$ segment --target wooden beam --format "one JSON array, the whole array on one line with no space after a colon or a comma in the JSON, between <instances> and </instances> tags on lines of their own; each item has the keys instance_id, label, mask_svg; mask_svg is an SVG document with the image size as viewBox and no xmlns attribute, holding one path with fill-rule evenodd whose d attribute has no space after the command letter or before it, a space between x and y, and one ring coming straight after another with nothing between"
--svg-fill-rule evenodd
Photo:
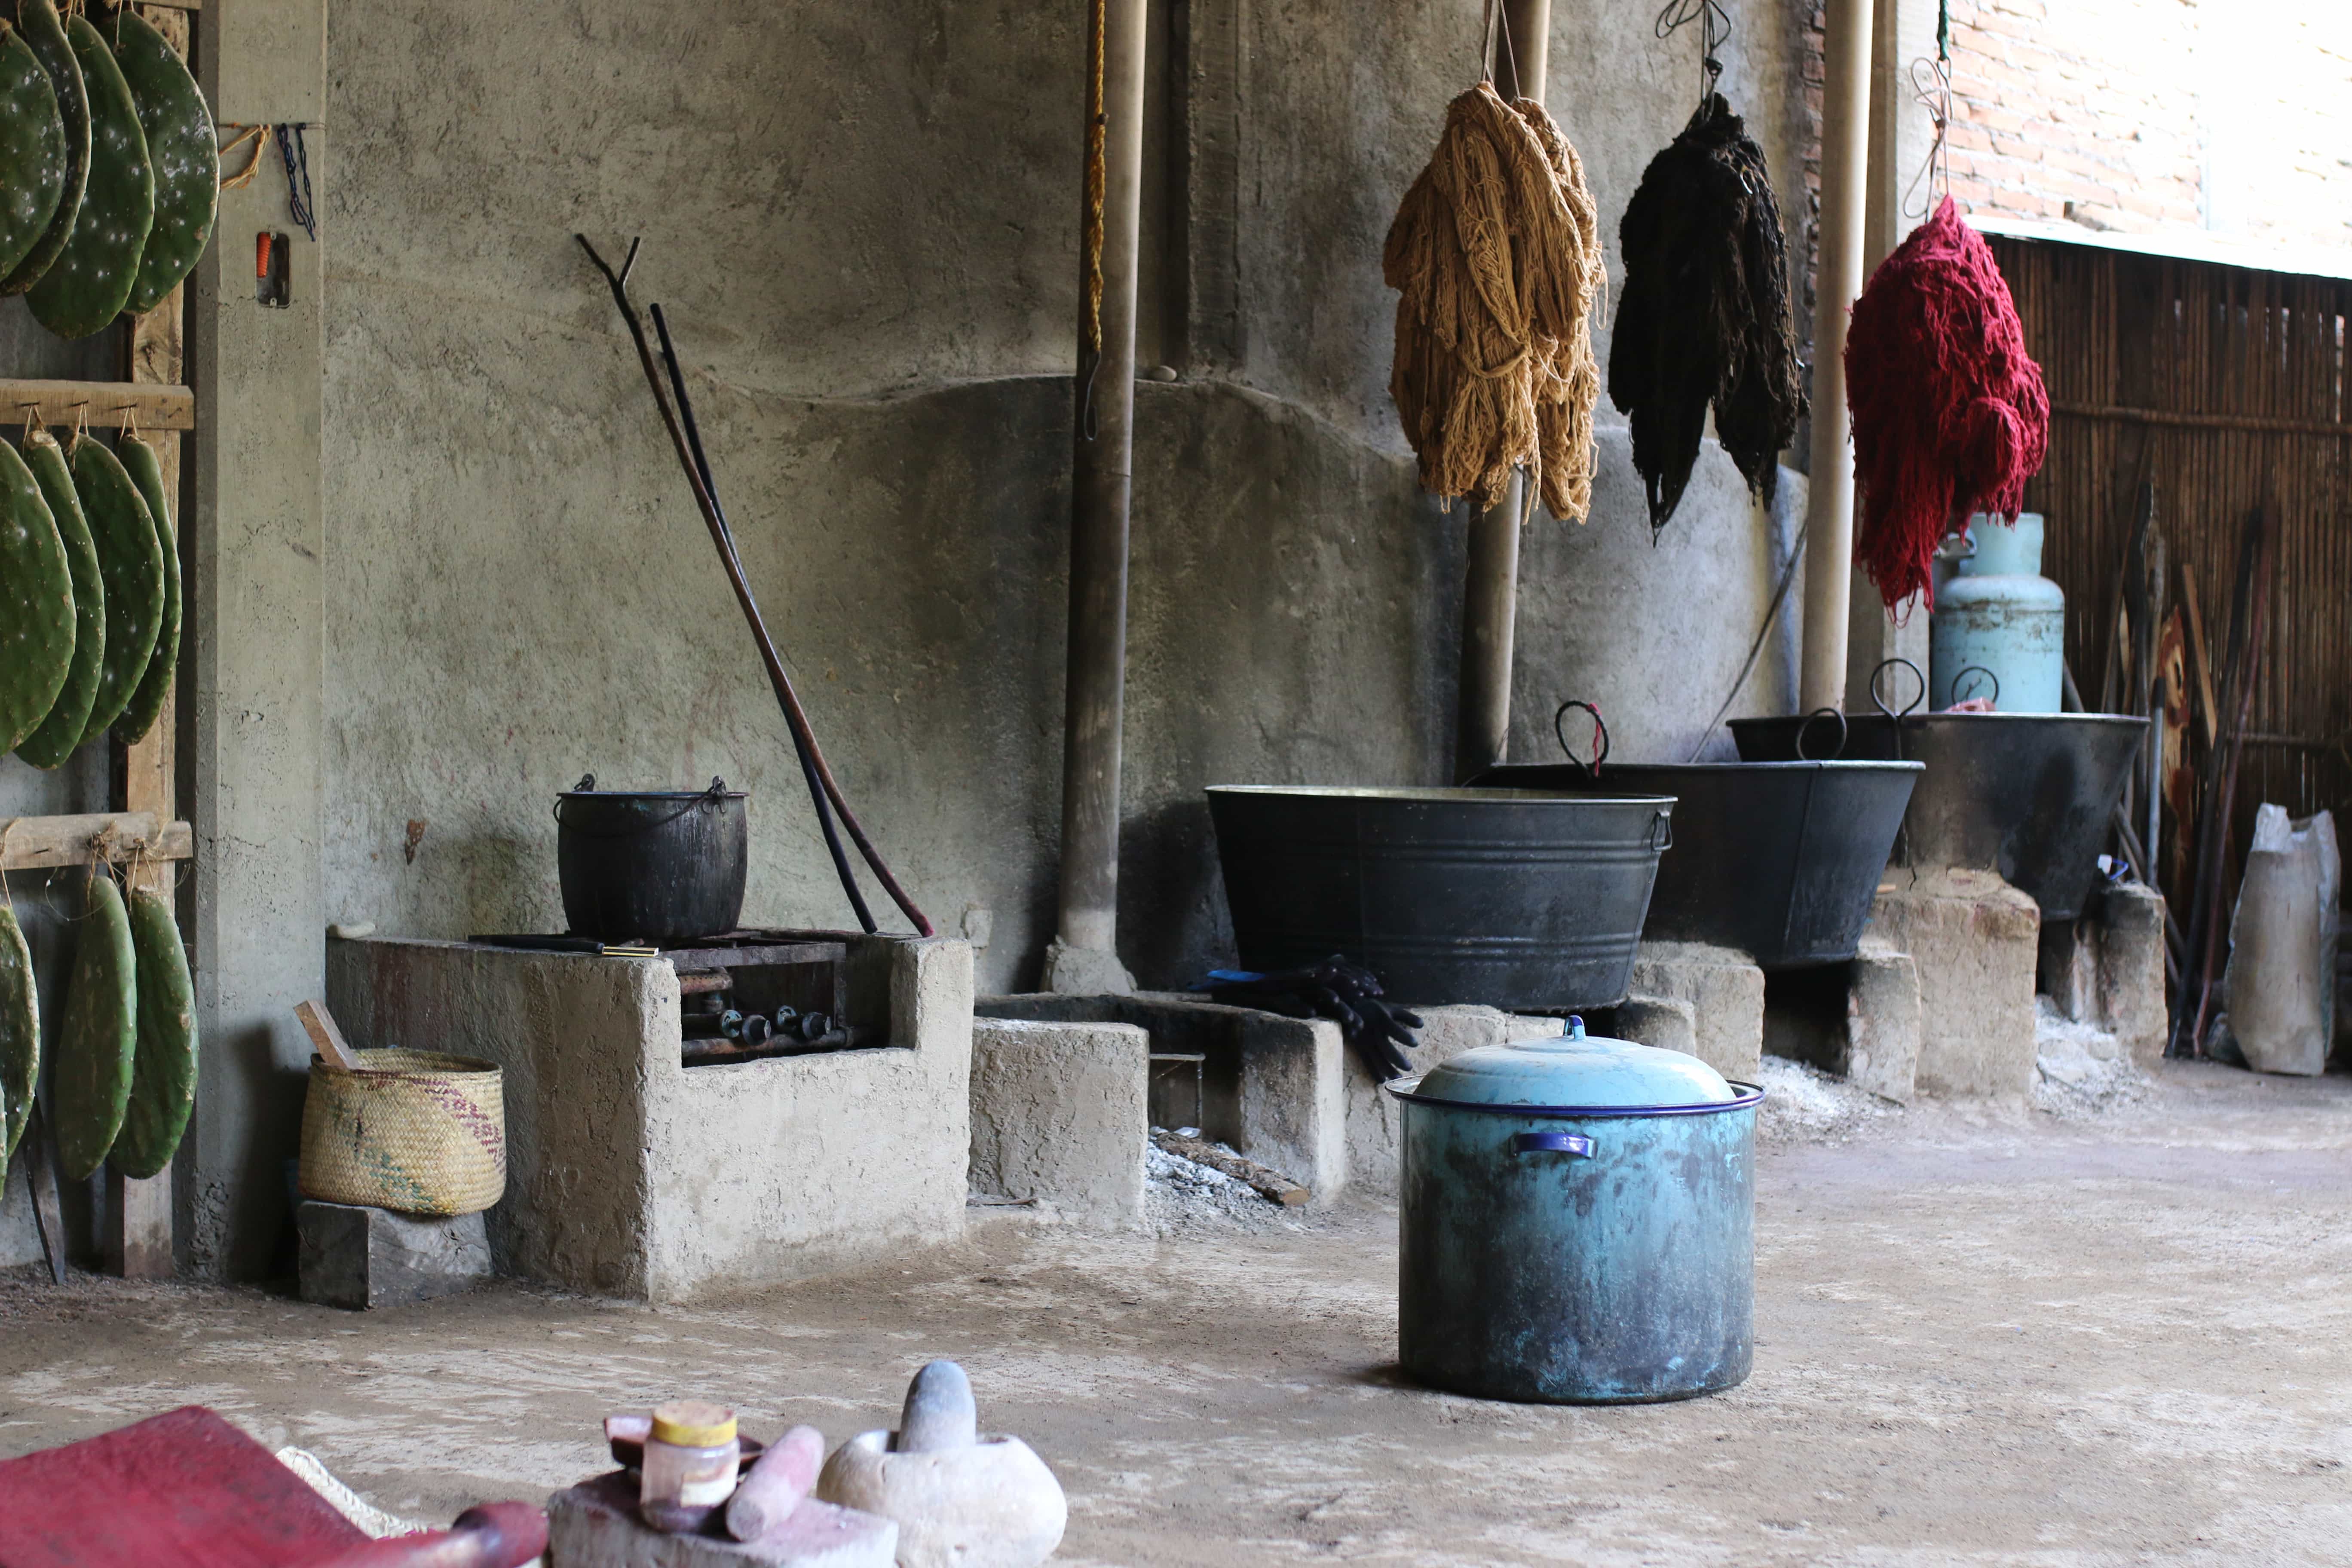
<instances>
[{"instance_id":1,"label":"wooden beam","mask_svg":"<svg viewBox=\"0 0 2352 1568\"><path fill-rule=\"evenodd\" d=\"M176 861L194 858L193 832L187 821L161 821L152 811L16 817L0 822L0 870L10 871L84 866L102 850L110 861L128 861L142 852L146 859Z\"/></svg>"},{"instance_id":2,"label":"wooden beam","mask_svg":"<svg viewBox=\"0 0 2352 1568\"><path fill-rule=\"evenodd\" d=\"M29 408L37 408L39 418L53 426L70 427L85 411L89 424L107 430L121 426L126 409L142 430L192 431L195 426L194 397L186 385L121 382L91 382L7 378L0 379L0 423L26 423Z\"/></svg>"}]
</instances>

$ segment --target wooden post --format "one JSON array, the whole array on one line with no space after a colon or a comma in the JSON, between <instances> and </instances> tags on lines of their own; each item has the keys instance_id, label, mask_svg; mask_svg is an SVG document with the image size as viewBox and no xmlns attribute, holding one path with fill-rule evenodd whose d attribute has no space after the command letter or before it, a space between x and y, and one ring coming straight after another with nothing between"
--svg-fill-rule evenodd
<instances>
[{"instance_id":1,"label":"wooden post","mask_svg":"<svg viewBox=\"0 0 2352 1568\"><path fill-rule=\"evenodd\" d=\"M1873 20L1873 0L1828 0L1824 26L1825 79L1822 136L1821 195L1811 404L1811 427L1800 709L1844 706L1853 552L1854 477L1843 361L1849 310L1863 281Z\"/></svg>"},{"instance_id":2,"label":"wooden post","mask_svg":"<svg viewBox=\"0 0 2352 1568\"><path fill-rule=\"evenodd\" d=\"M1517 475L1500 507L1472 510L1468 531L1459 673L1454 777L1460 783L1507 759L1515 653L1516 603L1525 475ZM1496 43L1493 76L1497 92L1507 100L1523 96L1543 102L1548 71L1550 0L1504 0L1502 35Z\"/></svg>"},{"instance_id":3,"label":"wooden post","mask_svg":"<svg viewBox=\"0 0 2352 1568\"><path fill-rule=\"evenodd\" d=\"M1117 975L1116 945L1138 259L1142 158L1146 0L1081 0L1089 5L1087 64L1089 161L1098 116L1101 140L1099 251L1082 242L1066 693L1064 785L1057 945L1083 955L1066 969L1049 960L1047 989L1100 990L1103 975ZM1082 234L1093 232L1094 175L1088 174L1082 201Z\"/></svg>"},{"instance_id":4,"label":"wooden post","mask_svg":"<svg viewBox=\"0 0 2352 1568\"><path fill-rule=\"evenodd\" d=\"M107 1270L126 1279L168 1278L174 1273L173 1173L169 1167L145 1181L126 1177L109 1163L105 1249ZM118 748L118 810L152 813L160 823L176 819L176 676L152 729L137 744ZM174 289L157 308L133 320L129 381L177 388L183 380L183 287ZM175 530L165 548L177 550L181 437L176 431L142 429L142 435L156 450ZM189 23L185 11L145 5L140 12L184 58L189 48ZM173 897L179 861L145 862L131 875L131 885Z\"/></svg>"}]
</instances>

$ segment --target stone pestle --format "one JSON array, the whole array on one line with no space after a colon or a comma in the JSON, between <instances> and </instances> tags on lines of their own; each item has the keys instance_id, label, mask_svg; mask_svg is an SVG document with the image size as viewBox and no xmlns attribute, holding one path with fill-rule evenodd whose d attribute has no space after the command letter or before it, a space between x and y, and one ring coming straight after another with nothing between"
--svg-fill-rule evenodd
<instances>
[{"instance_id":1,"label":"stone pestle","mask_svg":"<svg viewBox=\"0 0 2352 1568\"><path fill-rule=\"evenodd\" d=\"M892 1451L902 1453L925 1453L971 1447L977 1440L976 1405L967 1373L956 1362L937 1359L921 1367L909 1384Z\"/></svg>"}]
</instances>

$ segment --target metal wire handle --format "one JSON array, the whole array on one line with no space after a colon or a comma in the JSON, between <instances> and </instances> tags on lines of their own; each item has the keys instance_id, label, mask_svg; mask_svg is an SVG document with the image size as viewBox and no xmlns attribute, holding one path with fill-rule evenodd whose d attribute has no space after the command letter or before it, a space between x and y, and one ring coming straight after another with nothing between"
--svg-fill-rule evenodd
<instances>
[{"instance_id":1,"label":"metal wire handle","mask_svg":"<svg viewBox=\"0 0 2352 1568\"><path fill-rule=\"evenodd\" d=\"M1898 656L1885 660L1874 669L1869 685L1869 695L1880 713L1897 724L1896 742L1900 746L1900 721L1917 710L1927 699L1927 679L1916 664L1907 658ZM1899 666L1912 672L1918 688L1912 700L1899 712L1890 709L1881 692L1881 679L1891 667Z\"/></svg>"},{"instance_id":2,"label":"metal wire handle","mask_svg":"<svg viewBox=\"0 0 2352 1568\"><path fill-rule=\"evenodd\" d=\"M1610 753L1610 739L1606 725L1596 704L1580 700L1572 699L1562 702L1555 712L1554 723L1555 736L1563 752L1571 763L1582 769L1592 778L1598 779L1601 767ZM1578 759L1566 739L1561 723L1570 709L1581 709L1591 716L1595 727L1596 752L1589 764Z\"/></svg>"},{"instance_id":3,"label":"metal wire handle","mask_svg":"<svg viewBox=\"0 0 2352 1568\"><path fill-rule=\"evenodd\" d=\"M1850 735L1850 728L1843 711L1835 707L1826 705L1811 712L1800 726L1795 737L1794 748L1799 761L1834 760L1843 756ZM1805 751L1805 740L1815 721L1826 715L1837 721L1841 739L1828 759L1815 759Z\"/></svg>"},{"instance_id":4,"label":"metal wire handle","mask_svg":"<svg viewBox=\"0 0 2352 1568\"><path fill-rule=\"evenodd\" d=\"M1963 668L1954 679L1952 689L1954 703L1966 700L1959 696L1961 685L1970 675L1980 675L1992 683L1990 700L1997 709L2000 687L2000 683L1997 673L1981 665L1971 665Z\"/></svg>"}]
</instances>

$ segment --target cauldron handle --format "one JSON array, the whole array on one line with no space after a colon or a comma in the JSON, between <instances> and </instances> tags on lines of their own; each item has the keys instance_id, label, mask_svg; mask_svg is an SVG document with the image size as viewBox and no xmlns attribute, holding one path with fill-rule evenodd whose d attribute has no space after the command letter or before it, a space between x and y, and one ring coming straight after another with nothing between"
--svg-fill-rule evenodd
<instances>
[{"instance_id":1,"label":"cauldron handle","mask_svg":"<svg viewBox=\"0 0 2352 1568\"><path fill-rule=\"evenodd\" d=\"M1927 690L1927 679L1913 661L1899 655L1884 660L1874 668L1870 680L1869 690L1872 701L1881 713L1898 724L1924 703ZM1917 690L1911 701L1898 712L1889 709L1880 691L1881 678L1890 668L1898 665L1910 670L1918 684Z\"/></svg>"},{"instance_id":2,"label":"cauldron handle","mask_svg":"<svg viewBox=\"0 0 2352 1568\"><path fill-rule=\"evenodd\" d=\"M1598 779L1601 768L1610 752L1610 740L1607 728L1597 705L1587 700L1571 699L1562 702L1555 711L1554 727L1556 739L1570 763L1584 771L1589 777ZM1578 759L1567 741L1561 726L1566 714L1571 709L1582 709L1592 718L1598 741L1598 752L1589 765Z\"/></svg>"},{"instance_id":3,"label":"cauldron handle","mask_svg":"<svg viewBox=\"0 0 2352 1568\"><path fill-rule=\"evenodd\" d=\"M1566 1153L1580 1157L1591 1157L1593 1152L1593 1142L1588 1135L1562 1131L1520 1131L1513 1136L1514 1152L1519 1153L1552 1152Z\"/></svg>"},{"instance_id":4,"label":"cauldron handle","mask_svg":"<svg viewBox=\"0 0 2352 1568\"><path fill-rule=\"evenodd\" d=\"M1818 760L1811 757L1805 752L1804 742L1814 721L1826 715L1835 719L1840 725L1840 740L1830 760L1842 757L1851 733L1843 712L1833 706L1823 706L1807 716L1795 736L1794 749L1800 761Z\"/></svg>"},{"instance_id":5,"label":"cauldron handle","mask_svg":"<svg viewBox=\"0 0 2352 1568\"><path fill-rule=\"evenodd\" d=\"M1954 702L1964 700L1958 695L1962 683L1971 675L1982 675L1992 683L1991 700L1997 710L2000 687L1998 673L1982 665L1972 665L1963 668L1954 679L1952 686Z\"/></svg>"}]
</instances>

